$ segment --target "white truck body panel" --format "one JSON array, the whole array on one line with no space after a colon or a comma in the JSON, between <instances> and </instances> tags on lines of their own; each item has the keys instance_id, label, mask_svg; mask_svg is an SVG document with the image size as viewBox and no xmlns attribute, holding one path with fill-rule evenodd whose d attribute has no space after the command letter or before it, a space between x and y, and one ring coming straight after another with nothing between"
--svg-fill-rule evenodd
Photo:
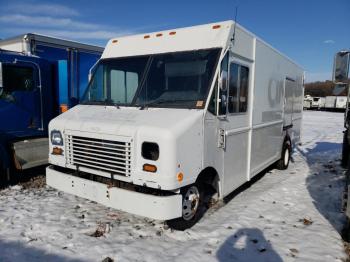
<instances>
[{"instance_id":1,"label":"white truck body panel","mask_svg":"<svg viewBox=\"0 0 350 262\"><path fill-rule=\"evenodd\" d=\"M181 216L181 195L165 196L156 196L139 193L114 187L109 187L105 184L96 182L65 174L56 171L49 167L47 167L46 178L49 185L56 184L56 188L62 191L97 202L109 207L116 208L120 210L138 215L146 216L153 219L169 219Z\"/></svg>"},{"instance_id":2,"label":"white truck body panel","mask_svg":"<svg viewBox=\"0 0 350 262\"><path fill-rule=\"evenodd\" d=\"M217 172L217 186L219 197L224 197L280 158L284 139L289 136L293 145L300 141L303 101L303 69L245 29L237 24L234 44L231 40L234 30L234 22L229 21L147 34L115 38L109 41L101 60L115 58L214 48L221 47L221 55L213 77L205 107L201 109L149 108L145 110L135 107L88 105L79 105L52 120L48 129L61 131L64 137L63 156L50 155L49 160L53 167L48 170L49 178L46 183L55 188L93 200L122 210L140 215L152 217L150 213L143 209L139 212L132 194L130 201L126 196L123 200L133 206L127 208L118 199L123 196L119 193L115 193L115 204L99 196L94 196L91 192L83 193L84 190L90 191L95 182L89 181L91 187L84 189L85 178L75 179L74 175L55 170L55 166L73 171L77 170L103 177L108 177L134 185L171 192L182 199L178 190L195 182L202 171L209 168ZM218 115L218 106L215 114L208 111L211 97L219 92L217 80L220 70L220 62L227 52L230 66L239 65L249 69L247 107L244 113L228 113L224 115ZM87 140L96 141L96 147L103 151L103 145L115 141L122 144L129 159L125 165L125 170L120 174L112 173L107 170L101 171L99 155L92 156L90 164L78 166L79 155L74 150L74 141L77 137L82 142ZM141 155L141 145L144 141L155 141L159 146L159 159L155 161L146 160ZM175 197L155 205L157 210L165 203L174 206L174 211L155 212L156 219L167 219L179 217L178 207L182 203ZM157 165L157 173L151 173L141 170L145 163ZM70 188L72 182L79 187L80 194ZM183 175L183 181L176 179L180 171ZM108 168L115 169L114 163L109 163ZM57 172L62 179L53 179ZM246 98L240 94L240 102ZM223 137L223 145L217 142ZM157 204L159 196L154 196ZM143 204L151 205L148 200ZM54 147L50 144L50 153ZM138 197L143 200L143 194Z\"/></svg>"}]
</instances>

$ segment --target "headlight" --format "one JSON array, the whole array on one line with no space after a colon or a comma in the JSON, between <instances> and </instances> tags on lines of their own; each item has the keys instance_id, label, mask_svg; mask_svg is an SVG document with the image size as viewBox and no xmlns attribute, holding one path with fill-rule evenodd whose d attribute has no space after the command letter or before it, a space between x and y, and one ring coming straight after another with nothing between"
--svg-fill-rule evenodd
<instances>
[{"instance_id":1,"label":"headlight","mask_svg":"<svg viewBox=\"0 0 350 262\"><path fill-rule=\"evenodd\" d=\"M158 160L159 156L159 148L158 144L150 142L143 142L142 147L142 154L143 158L154 161Z\"/></svg>"},{"instance_id":2,"label":"headlight","mask_svg":"<svg viewBox=\"0 0 350 262\"><path fill-rule=\"evenodd\" d=\"M56 130L52 130L54 131L51 131L51 136L50 134L51 140L52 145L58 145L62 146L63 144L63 139L60 131Z\"/></svg>"}]
</instances>

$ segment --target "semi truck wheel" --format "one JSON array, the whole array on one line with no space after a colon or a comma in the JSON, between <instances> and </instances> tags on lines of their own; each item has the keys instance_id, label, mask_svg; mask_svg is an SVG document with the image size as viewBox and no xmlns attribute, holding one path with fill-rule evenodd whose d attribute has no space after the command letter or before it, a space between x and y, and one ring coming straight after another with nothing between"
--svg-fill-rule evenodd
<instances>
[{"instance_id":1,"label":"semi truck wheel","mask_svg":"<svg viewBox=\"0 0 350 262\"><path fill-rule=\"evenodd\" d=\"M285 140L283 144L281 156L281 159L277 161L276 165L277 169L282 170L284 170L288 168L290 160L291 152L291 144L290 140L286 139Z\"/></svg>"},{"instance_id":2,"label":"semi truck wheel","mask_svg":"<svg viewBox=\"0 0 350 262\"><path fill-rule=\"evenodd\" d=\"M347 168L348 166L349 150L349 145L347 135L348 137L348 131L347 129L344 133L343 137L342 154L341 165L343 168Z\"/></svg>"},{"instance_id":3,"label":"semi truck wheel","mask_svg":"<svg viewBox=\"0 0 350 262\"><path fill-rule=\"evenodd\" d=\"M181 193L183 197L182 204L182 217L170 220L167 221L168 226L176 230L184 230L190 228L197 222L198 222L204 213L206 208L204 201L205 197L204 186L200 184L194 184L181 189Z\"/></svg>"},{"instance_id":4,"label":"semi truck wheel","mask_svg":"<svg viewBox=\"0 0 350 262\"><path fill-rule=\"evenodd\" d=\"M8 182L8 173L5 171L8 171L4 168L3 167L1 161L0 163L0 188L1 188L8 184L9 180Z\"/></svg>"}]
</instances>

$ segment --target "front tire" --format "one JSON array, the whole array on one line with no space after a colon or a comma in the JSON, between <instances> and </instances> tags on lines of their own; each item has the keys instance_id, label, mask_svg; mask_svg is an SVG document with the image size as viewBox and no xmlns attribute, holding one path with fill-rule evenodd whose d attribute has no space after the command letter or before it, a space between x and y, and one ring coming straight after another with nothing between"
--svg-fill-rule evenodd
<instances>
[{"instance_id":1,"label":"front tire","mask_svg":"<svg viewBox=\"0 0 350 262\"><path fill-rule=\"evenodd\" d=\"M286 139L285 140L283 144L281 156L281 159L277 161L276 167L280 170L284 170L288 168L290 160L291 154L291 144L290 140Z\"/></svg>"},{"instance_id":2,"label":"front tire","mask_svg":"<svg viewBox=\"0 0 350 262\"><path fill-rule=\"evenodd\" d=\"M205 193L203 185L197 183L186 187L181 190L181 193L183 197L182 206L182 217L170 220L167 221L168 226L173 229L182 231L190 228L198 222L205 212L206 206L204 202L205 197Z\"/></svg>"}]
</instances>

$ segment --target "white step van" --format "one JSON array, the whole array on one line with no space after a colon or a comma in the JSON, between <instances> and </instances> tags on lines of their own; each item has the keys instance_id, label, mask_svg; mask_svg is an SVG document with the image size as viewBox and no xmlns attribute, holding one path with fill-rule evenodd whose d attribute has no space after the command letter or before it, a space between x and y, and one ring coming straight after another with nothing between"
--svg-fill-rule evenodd
<instances>
[{"instance_id":1,"label":"white step van","mask_svg":"<svg viewBox=\"0 0 350 262\"><path fill-rule=\"evenodd\" d=\"M275 162L280 169L287 169L293 145L299 142L303 103L303 69L266 43L233 21L222 22L153 33L120 37L110 40L99 62L92 70L90 82L81 104L52 120L49 126L51 139L49 159L51 165L47 169L47 184L52 187L126 212L159 220L167 220L171 227L182 230L191 227L199 220L211 195L221 199Z\"/></svg>"}]
</instances>

